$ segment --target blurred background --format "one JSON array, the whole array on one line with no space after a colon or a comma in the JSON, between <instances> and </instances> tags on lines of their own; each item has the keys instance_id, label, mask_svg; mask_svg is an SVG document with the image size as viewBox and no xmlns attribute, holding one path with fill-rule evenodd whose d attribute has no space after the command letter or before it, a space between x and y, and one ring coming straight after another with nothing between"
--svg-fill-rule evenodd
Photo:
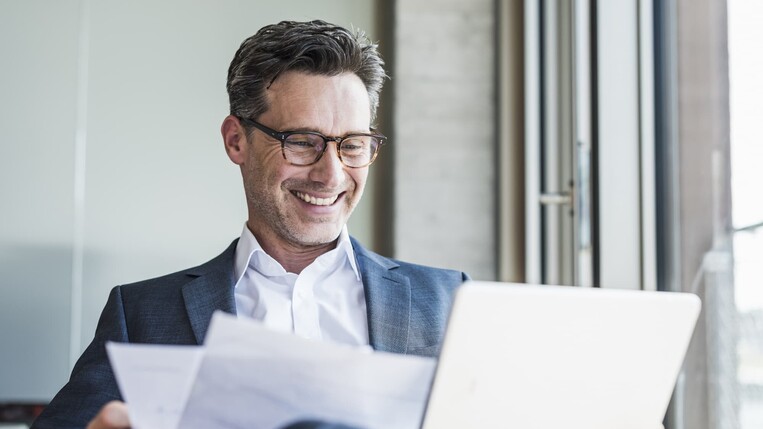
<instances>
[{"instance_id":1,"label":"blurred background","mask_svg":"<svg viewBox=\"0 0 763 429\"><path fill-rule=\"evenodd\" d=\"M468 271L475 279L597 287L694 292L703 299L703 312L666 418L667 429L763 428L763 202L759 188L763 180L763 144L758 133L763 112L762 2L755 0L355 0L232 1L0 0L0 421L23 421L56 394L91 337L111 287L195 266L218 254L240 233L246 214L239 170L226 157L218 129L228 110L225 86L227 67L240 43L262 26L282 20L322 19L363 30L380 44L390 77L383 94L378 128L391 139L372 168L366 195L350 222L350 233L379 253L411 261Z\"/></svg>"}]
</instances>

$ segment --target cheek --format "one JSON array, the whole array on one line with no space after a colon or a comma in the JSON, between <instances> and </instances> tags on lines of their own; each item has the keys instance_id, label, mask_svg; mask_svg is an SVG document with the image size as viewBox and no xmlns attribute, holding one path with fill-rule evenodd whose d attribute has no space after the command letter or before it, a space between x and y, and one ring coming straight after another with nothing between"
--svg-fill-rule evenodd
<instances>
[{"instance_id":1,"label":"cheek","mask_svg":"<svg viewBox=\"0 0 763 429\"><path fill-rule=\"evenodd\" d=\"M259 187L275 191L280 188L285 180L292 176L292 172L290 172L290 166L285 164L280 151L280 150L252 155L250 166L251 179L259 183Z\"/></svg>"},{"instance_id":2,"label":"cheek","mask_svg":"<svg viewBox=\"0 0 763 429\"><path fill-rule=\"evenodd\" d=\"M355 194L359 197L363 192L367 180L368 172L368 168L357 170L357 169L349 171L350 179L354 182L355 188Z\"/></svg>"}]
</instances>

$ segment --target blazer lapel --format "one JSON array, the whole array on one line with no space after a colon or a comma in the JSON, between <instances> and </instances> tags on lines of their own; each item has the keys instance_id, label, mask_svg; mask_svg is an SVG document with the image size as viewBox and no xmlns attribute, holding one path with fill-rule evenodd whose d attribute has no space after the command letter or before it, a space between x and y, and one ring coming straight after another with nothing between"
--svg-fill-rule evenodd
<instances>
[{"instance_id":1,"label":"blazer lapel","mask_svg":"<svg viewBox=\"0 0 763 429\"><path fill-rule=\"evenodd\" d=\"M399 353L406 353L408 347L411 305L411 287L408 277L399 274L394 270L399 265L393 261L366 250L356 240L352 238L353 247L364 287L369 328L369 341L375 350ZM182 291L188 318L198 344L202 344L213 313L218 309L236 315L236 307L234 293L235 280L234 267L234 257L237 239L218 257L188 272L194 278L184 285Z\"/></svg>"},{"instance_id":2,"label":"blazer lapel","mask_svg":"<svg viewBox=\"0 0 763 429\"><path fill-rule=\"evenodd\" d=\"M411 286L408 278L395 272L398 265L393 261L370 252L363 248L356 240L352 239L353 247L364 287L367 308L369 329L369 338L371 345L375 350L398 353L406 353L408 345L411 305Z\"/></svg>"},{"instance_id":3,"label":"blazer lapel","mask_svg":"<svg viewBox=\"0 0 763 429\"><path fill-rule=\"evenodd\" d=\"M235 240L221 255L203 265L189 271L189 276L196 277L181 288L189 321L198 344L202 344L213 313L218 309L236 315L236 308L234 294L235 279L234 268L234 257L237 240Z\"/></svg>"}]
</instances>

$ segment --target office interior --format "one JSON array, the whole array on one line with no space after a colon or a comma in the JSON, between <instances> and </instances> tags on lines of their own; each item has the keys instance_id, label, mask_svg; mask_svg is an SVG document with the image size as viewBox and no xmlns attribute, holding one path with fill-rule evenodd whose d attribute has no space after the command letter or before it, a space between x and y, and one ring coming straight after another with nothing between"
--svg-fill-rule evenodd
<instances>
[{"instance_id":1,"label":"office interior","mask_svg":"<svg viewBox=\"0 0 763 429\"><path fill-rule=\"evenodd\" d=\"M16 405L45 404L65 382L74 363L91 339L101 310L111 287L195 266L225 248L240 233L246 214L239 172L224 153L219 127L227 112L226 71L238 44L263 25L283 20L321 19L362 29L379 43L390 76L382 95L378 129L390 138L372 169L365 196L349 224L349 232L376 252L413 262L462 270L479 280L697 293L704 308L665 420L667 429L747 429L763 427L763 209L757 185L762 182L763 145L757 133L763 105L763 56L756 44L763 39L763 5L754 0L433 0L220 1L0 0L0 202L0 274L0 421L11 422Z\"/></svg>"}]
</instances>

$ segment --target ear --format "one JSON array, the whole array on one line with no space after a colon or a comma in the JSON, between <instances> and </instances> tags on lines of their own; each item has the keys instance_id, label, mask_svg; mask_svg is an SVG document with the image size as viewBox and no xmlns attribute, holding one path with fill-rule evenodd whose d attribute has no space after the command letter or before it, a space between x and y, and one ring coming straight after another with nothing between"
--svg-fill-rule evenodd
<instances>
[{"instance_id":1,"label":"ear","mask_svg":"<svg viewBox=\"0 0 763 429\"><path fill-rule=\"evenodd\" d=\"M238 165L242 165L247 158L247 153L248 145L246 131L241 124L238 118L229 114L224 120L221 126L221 132L226 152L232 162Z\"/></svg>"}]
</instances>

